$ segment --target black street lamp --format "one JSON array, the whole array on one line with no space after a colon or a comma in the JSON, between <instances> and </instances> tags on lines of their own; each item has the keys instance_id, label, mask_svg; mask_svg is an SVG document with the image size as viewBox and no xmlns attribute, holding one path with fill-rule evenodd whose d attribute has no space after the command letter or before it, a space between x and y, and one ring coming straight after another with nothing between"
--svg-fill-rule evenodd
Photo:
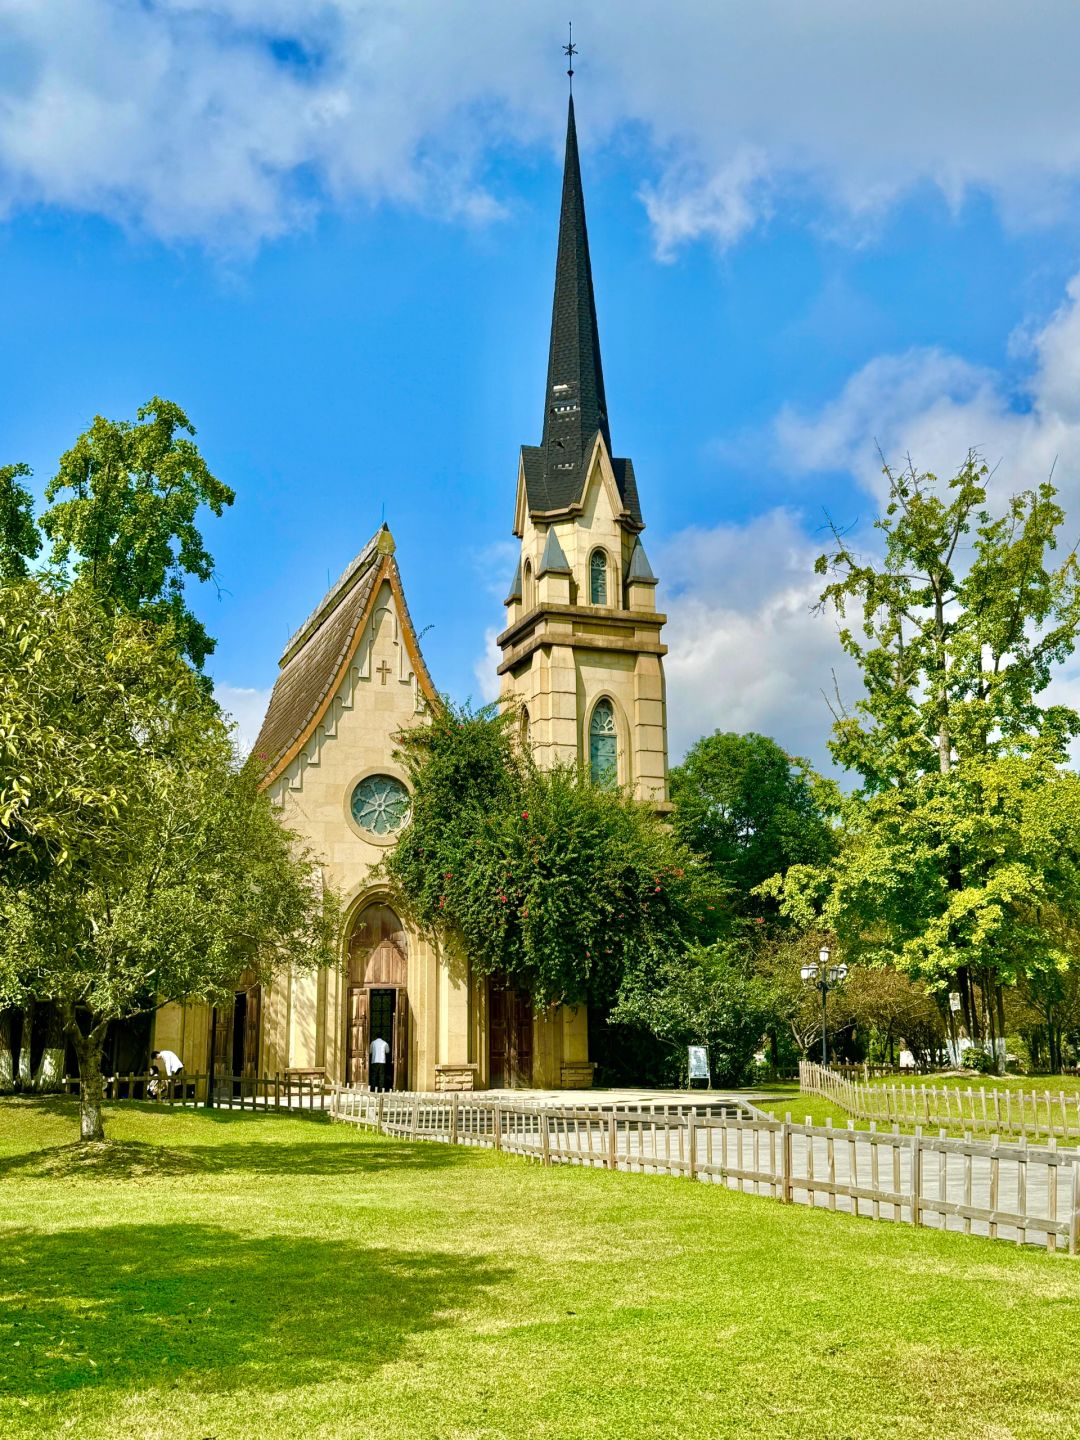
<instances>
[{"instance_id":1,"label":"black street lamp","mask_svg":"<svg viewBox=\"0 0 1080 1440\"><path fill-rule=\"evenodd\" d=\"M822 999L822 1065L827 1067L827 996L830 989L844 980L847 974L847 965L841 962L833 966L829 965L830 951L827 945L823 945L819 952L819 963L812 963L802 966L800 973L803 981L815 984L820 991Z\"/></svg>"}]
</instances>

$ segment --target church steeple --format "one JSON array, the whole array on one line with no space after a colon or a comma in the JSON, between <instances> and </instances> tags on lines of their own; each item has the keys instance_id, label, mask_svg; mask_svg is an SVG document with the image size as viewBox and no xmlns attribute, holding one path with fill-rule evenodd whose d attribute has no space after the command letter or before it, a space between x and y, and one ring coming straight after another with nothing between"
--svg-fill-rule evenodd
<instances>
[{"instance_id":1,"label":"church steeple","mask_svg":"<svg viewBox=\"0 0 1080 1440\"><path fill-rule=\"evenodd\" d=\"M536 519L571 515L579 512L589 464L599 435L602 439L622 504L620 524L632 532L643 528L632 462L612 456L573 102L570 96L542 439L540 446L522 446L521 470L528 510Z\"/></svg>"},{"instance_id":2,"label":"church steeple","mask_svg":"<svg viewBox=\"0 0 1080 1440\"><path fill-rule=\"evenodd\" d=\"M603 435L609 454L611 448L577 139L573 99L570 95L542 443L548 488L559 493L558 477L572 474L580 486L580 471L598 431Z\"/></svg>"},{"instance_id":3,"label":"church steeple","mask_svg":"<svg viewBox=\"0 0 1080 1440\"><path fill-rule=\"evenodd\" d=\"M662 628L666 618L656 610L656 581L639 538L644 528L632 461L612 455L573 102L569 106L542 441L521 447L513 531L521 541L519 566L507 598L507 628L499 635L503 703L519 706L522 741L543 767L556 762L579 767L599 785L617 781L660 809L666 809L667 748ZM565 49L572 69L574 46Z\"/></svg>"}]
</instances>

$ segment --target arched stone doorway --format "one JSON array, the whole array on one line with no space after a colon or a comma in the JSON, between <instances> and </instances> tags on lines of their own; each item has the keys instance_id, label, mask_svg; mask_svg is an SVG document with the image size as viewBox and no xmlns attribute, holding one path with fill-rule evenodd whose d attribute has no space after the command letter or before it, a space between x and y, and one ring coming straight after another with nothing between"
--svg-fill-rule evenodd
<instances>
[{"instance_id":1,"label":"arched stone doorway","mask_svg":"<svg viewBox=\"0 0 1080 1440\"><path fill-rule=\"evenodd\" d=\"M360 1085L374 1083L381 1088L407 1089L408 1081L407 936L397 914L386 903L376 902L364 906L355 919L348 944L348 965L346 1031L346 1083ZM389 1056L382 1073L371 1073L370 1046L375 1039L383 1039L389 1047Z\"/></svg>"}]
</instances>

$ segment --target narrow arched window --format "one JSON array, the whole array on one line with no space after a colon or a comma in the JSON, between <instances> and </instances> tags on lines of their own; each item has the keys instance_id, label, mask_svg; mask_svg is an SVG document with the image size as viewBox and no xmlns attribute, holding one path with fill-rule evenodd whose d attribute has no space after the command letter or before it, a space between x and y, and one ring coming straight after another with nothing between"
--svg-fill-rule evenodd
<instances>
[{"instance_id":1,"label":"narrow arched window","mask_svg":"<svg viewBox=\"0 0 1080 1440\"><path fill-rule=\"evenodd\" d=\"M535 603L532 566L530 561L526 560L523 570L523 604L525 611L531 610Z\"/></svg>"},{"instance_id":2,"label":"narrow arched window","mask_svg":"<svg viewBox=\"0 0 1080 1440\"><path fill-rule=\"evenodd\" d=\"M603 606L608 603L608 570L606 553L598 548L592 552L589 565L590 577L590 600L592 604Z\"/></svg>"},{"instance_id":3,"label":"narrow arched window","mask_svg":"<svg viewBox=\"0 0 1080 1440\"><path fill-rule=\"evenodd\" d=\"M594 708L589 726L589 753L590 773L593 783L606 788L614 788L618 779L618 753L616 724L612 703L606 699L600 699Z\"/></svg>"},{"instance_id":4,"label":"narrow arched window","mask_svg":"<svg viewBox=\"0 0 1080 1440\"><path fill-rule=\"evenodd\" d=\"M523 707L521 712L520 721L520 729L519 733L521 746L527 753L530 747L531 737L531 725L529 713L527 707Z\"/></svg>"}]
</instances>

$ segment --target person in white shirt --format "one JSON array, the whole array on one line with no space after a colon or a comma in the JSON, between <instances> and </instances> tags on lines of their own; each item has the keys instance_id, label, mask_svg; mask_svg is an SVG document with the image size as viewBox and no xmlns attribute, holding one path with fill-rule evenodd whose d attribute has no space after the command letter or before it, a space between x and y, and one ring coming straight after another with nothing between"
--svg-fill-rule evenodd
<instances>
[{"instance_id":1,"label":"person in white shirt","mask_svg":"<svg viewBox=\"0 0 1080 1440\"><path fill-rule=\"evenodd\" d=\"M369 1047L370 1069L369 1083L372 1090L386 1090L386 1072L390 1051L390 1045L380 1036L372 1040Z\"/></svg>"},{"instance_id":2,"label":"person in white shirt","mask_svg":"<svg viewBox=\"0 0 1080 1440\"><path fill-rule=\"evenodd\" d=\"M174 1051L168 1050L151 1052L151 1066L157 1073L157 1078L151 1089L152 1097L156 1098L164 1093L169 1083L184 1070L183 1063Z\"/></svg>"}]
</instances>

